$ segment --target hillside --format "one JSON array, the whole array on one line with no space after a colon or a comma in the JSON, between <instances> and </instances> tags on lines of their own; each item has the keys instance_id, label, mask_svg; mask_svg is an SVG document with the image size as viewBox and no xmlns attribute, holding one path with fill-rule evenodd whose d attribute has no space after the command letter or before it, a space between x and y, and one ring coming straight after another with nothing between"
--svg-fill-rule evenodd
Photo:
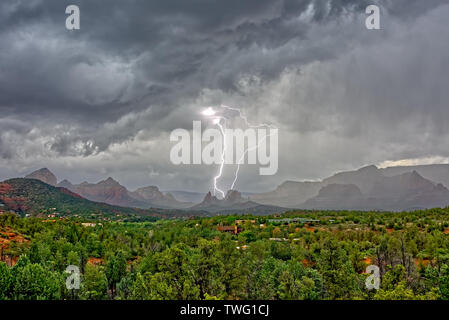
<instances>
[{"instance_id":1,"label":"hillside","mask_svg":"<svg viewBox=\"0 0 449 320\"><path fill-rule=\"evenodd\" d=\"M184 202L178 201L171 193L162 193L157 186L149 186L138 189L134 191L130 191L125 187L111 177L96 183L91 183L85 182L78 184L73 184L66 179L63 180L57 184L57 178L48 168L42 168L25 176L26 179L36 179L50 185L67 189L89 200L109 204L114 206L138 208L143 209L156 208L175 209L188 208L194 204L190 202Z\"/></svg>"},{"instance_id":2,"label":"hillside","mask_svg":"<svg viewBox=\"0 0 449 320\"><path fill-rule=\"evenodd\" d=\"M0 203L4 204L5 209L13 211L22 214L27 214L36 215L56 212L65 215L117 215L162 217L187 216L194 215L184 211L174 210L152 209L145 210L134 208L120 207L88 200L73 192L63 187L54 187L39 180L34 179L14 178L0 183ZM196 211L195 215L201 214Z\"/></svg>"},{"instance_id":3,"label":"hillside","mask_svg":"<svg viewBox=\"0 0 449 320\"><path fill-rule=\"evenodd\" d=\"M50 210L62 213L74 214L101 213L107 214L126 213L136 213L133 209L114 206L102 203L97 203L83 198L67 189L60 187L54 187L39 180L33 179L15 178L0 183L0 201L9 209L19 213L36 215L43 212L48 212Z\"/></svg>"}]
</instances>

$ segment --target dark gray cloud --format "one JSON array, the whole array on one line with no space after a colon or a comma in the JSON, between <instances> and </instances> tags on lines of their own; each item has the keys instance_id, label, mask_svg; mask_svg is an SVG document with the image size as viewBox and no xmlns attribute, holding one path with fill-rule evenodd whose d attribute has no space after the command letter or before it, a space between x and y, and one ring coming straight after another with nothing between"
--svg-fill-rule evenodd
<instances>
[{"instance_id":1,"label":"dark gray cloud","mask_svg":"<svg viewBox=\"0 0 449 320\"><path fill-rule=\"evenodd\" d=\"M133 186L153 181L166 187L207 188L215 168L180 168L168 164L168 132L179 127L189 128L199 107L223 103L242 107L256 120L270 120L278 124L284 137L280 153L281 167L277 176L260 179L250 168L243 173L240 187L246 189L268 188L287 178L319 178L336 170L382 161L429 156L446 156L448 81L448 46L446 18L449 10L446 1L276 0L242 0L94 1L5 0L0 5L0 138L0 166L10 175L24 172L42 164L52 165L61 174L76 180L80 171L93 180L112 173ZM367 31L364 26L365 7L373 2L382 8L382 31ZM81 31L65 30L65 7L75 3L81 8ZM305 151L291 152L292 144Z\"/></svg>"}]
</instances>

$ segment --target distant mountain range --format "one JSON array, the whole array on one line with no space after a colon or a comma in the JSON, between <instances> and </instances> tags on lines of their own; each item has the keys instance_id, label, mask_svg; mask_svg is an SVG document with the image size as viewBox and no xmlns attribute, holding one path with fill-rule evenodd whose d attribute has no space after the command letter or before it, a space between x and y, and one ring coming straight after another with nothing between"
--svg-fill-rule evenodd
<instances>
[{"instance_id":1,"label":"distant mountain range","mask_svg":"<svg viewBox=\"0 0 449 320\"><path fill-rule=\"evenodd\" d=\"M63 187L56 187L41 181L38 179L16 178L4 181L0 183L0 201L3 209L9 210L21 214L28 214L34 216L42 214L47 215L57 214L88 216L94 215L109 216L148 216L158 218L166 218L183 216L187 217L195 215L200 217L205 212L158 209L142 209L117 206L88 200L78 195Z\"/></svg>"},{"instance_id":2,"label":"distant mountain range","mask_svg":"<svg viewBox=\"0 0 449 320\"><path fill-rule=\"evenodd\" d=\"M392 167L380 169L375 166L367 166L357 170L341 172L320 181L286 181L270 192L254 194L242 193L236 190L229 190L224 199L219 199L210 193L204 194L186 191L179 191L161 192L157 186L148 186L131 191L110 177L97 183L84 182L80 184L72 184L68 179L57 183L57 178L50 170L43 168L28 174L23 180L39 180L50 186L56 187L63 192L72 196L98 203L106 204L123 208L137 208L144 209L155 208L171 210L175 209L214 214L238 213L269 214L281 212L288 210L287 208L336 210L392 210L396 211L420 209L449 206L449 191L446 187L449 183L449 165L427 165L408 167Z\"/></svg>"},{"instance_id":3,"label":"distant mountain range","mask_svg":"<svg viewBox=\"0 0 449 320\"><path fill-rule=\"evenodd\" d=\"M170 193L163 193L159 191L158 187L154 186L149 186L138 189L134 191L130 191L112 178L110 177L97 183L92 183L84 182L80 184L72 184L69 180L64 180L57 184L57 178L48 168L43 168L33 172L25 177L27 179L37 179L51 185L65 188L91 201L106 203L112 205L116 205L124 207L131 207L147 209L148 208L163 208L178 209L191 207L195 203L177 201Z\"/></svg>"},{"instance_id":4,"label":"distant mountain range","mask_svg":"<svg viewBox=\"0 0 449 320\"><path fill-rule=\"evenodd\" d=\"M178 201L187 202L198 204L198 203L202 202L207 192L202 193L198 192L185 191L173 190L169 190L171 191L166 191L164 192L169 193L175 197ZM245 192L241 192L242 197L244 197L248 198L253 195L255 194L253 193Z\"/></svg>"},{"instance_id":5,"label":"distant mountain range","mask_svg":"<svg viewBox=\"0 0 449 320\"><path fill-rule=\"evenodd\" d=\"M449 206L449 191L442 182L449 183L449 165L424 165L409 167L393 167L380 169L375 166L369 166L353 171L342 172L317 182L299 182L289 181L282 184L271 192L253 195L250 199L262 204L268 204L286 207L304 209L360 210L392 210L396 211L420 209ZM436 182L431 180L425 177L432 177Z\"/></svg>"},{"instance_id":6,"label":"distant mountain range","mask_svg":"<svg viewBox=\"0 0 449 320\"><path fill-rule=\"evenodd\" d=\"M265 215L282 212L289 209L278 207L279 206L264 205L251 201L247 198L244 198L241 193L235 190L229 190L226 195L224 199L219 199L211 194L211 192L207 193L202 202L190 208L192 210L203 210L209 212L218 214L241 213L250 213L258 215Z\"/></svg>"}]
</instances>

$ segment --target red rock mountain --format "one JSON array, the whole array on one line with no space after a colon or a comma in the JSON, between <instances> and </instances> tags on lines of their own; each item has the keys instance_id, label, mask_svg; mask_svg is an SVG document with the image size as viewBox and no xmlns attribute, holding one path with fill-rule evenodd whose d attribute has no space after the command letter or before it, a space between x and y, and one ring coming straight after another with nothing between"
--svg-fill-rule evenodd
<instances>
[{"instance_id":1,"label":"red rock mountain","mask_svg":"<svg viewBox=\"0 0 449 320\"><path fill-rule=\"evenodd\" d=\"M130 207L140 207L144 204L135 199L130 196L128 191L126 188L110 177L107 179L99 182L95 184L91 184L86 182L76 185L69 186L66 181L65 185L68 189L92 201L108 203L108 204L115 205Z\"/></svg>"},{"instance_id":2,"label":"red rock mountain","mask_svg":"<svg viewBox=\"0 0 449 320\"><path fill-rule=\"evenodd\" d=\"M117 206L128 207L132 207L145 209L150 208L186 208L192 206L194 203L177 201L171 194L164 194L155 186L143 187L131 192L124 186L110 177L97 183L92 183L84 182L80 184L73 184L69 181L65 179L58 184L56 176L47 168L43 168L33 172L25 177L27 179L36 179L53 186L58 186L92 201L104 203Z\"/></svg>"},{"instance_id":3,"label":"red rock mountain","mask_svg":"<svg viewBox=\"0 0 449 320\"><path fill-rule=\"evenodd\" d=\"M211 192L208 192L201 203L190 208L196 210L204 210L212 212L227 209L231 210L234 209L238 210L242 209L246 209L259 206L259 204L248 200L242 197L241 193L235 190L229 190L226 195L224 199L219 199L211 194Z\"/></svg>"},{"instance_id":4,"label":"red rock mountain","mask_svg":"<svg viewBox=\"0 0 449 320\"><path fill-rule=\"evenodd\" d=\"M155 186L149 186L147 187L140 188L132 192L132 193L135 198L140 198L143 200L161 200L165 199L165 195Z\"/></svg>"},{"instance_id":5,"label":"red rock mountain","mask_svg":"<svg viewBox=\"0 0 449 320\"><path fill-rule=\"evenodd\" d=\"M41 169L35 171L24 177L27 179L36 179L53 186L56 186L57 182L57 178L56 177L49 169L45 168L41 168Z\"/></svg>"},{"instance_id":6,"label":"red rock mountain","mask_svg":"<svg viewBox=\"0 0 449 320\"><path fill-rule=\"evenodd\" d=\"M134 191L130 191L125 187L110 177L109 178L94 184L86 182L76 185L72 184L67 180L63 180L58 186L66 188L92 201L103 202L109 204L127 207L148 208L186 208L191 206L192 204L177 201L171 194L164 194L155 186L151 186L140 188Z\"/></svg>"},{"instance_id":7,"label":"red rock mountain","mask_svg":"<svg viewBox=\"0 0 449 320\"><path fill-rule=\"evenodd\" d=\"M177 201L173 195L169 193L164 193L160 191L158 187L154 186L146 186L148 187L143 187L136 190L132 192L129 192L129 195L135 199L151 205L152 206L162 208L185 208L189 207L193 204L189 202L181 202Z\"/></svg>"}]
</instances>

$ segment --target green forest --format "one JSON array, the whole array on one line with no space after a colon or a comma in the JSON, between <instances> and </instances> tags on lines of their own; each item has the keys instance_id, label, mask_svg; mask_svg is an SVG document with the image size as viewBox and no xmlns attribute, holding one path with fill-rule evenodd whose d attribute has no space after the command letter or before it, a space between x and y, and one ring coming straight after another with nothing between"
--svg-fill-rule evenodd
<instances>
[{"instance_id":1,"label":"green forest","mask_svg":"<svg viewBox=\"0 0 449 320\"><path fill-rule=\"evenodd\" d=\"M399 213L371 212L292 211L272 216L239 216L235 215L182 219L163 219L139 222L85 220L65 217L51 220L40 218L22 218L12 214L0 214L0 300L55 300L64 299L111 300L246 299L283 300L426 300L449 299L449 208ZM78 266L81 274L80 289L68 289L66 284L68 265ZM380 273L380 288L369 290L365 283L370 274L365 273L368 265L378 265Z\"/></svg>"}]
</instances>

